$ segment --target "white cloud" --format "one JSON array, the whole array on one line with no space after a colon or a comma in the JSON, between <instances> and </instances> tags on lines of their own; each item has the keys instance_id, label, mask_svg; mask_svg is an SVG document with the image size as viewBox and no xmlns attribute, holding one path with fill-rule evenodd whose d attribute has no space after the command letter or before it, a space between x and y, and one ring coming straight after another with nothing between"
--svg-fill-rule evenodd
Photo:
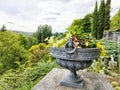
<instances>
[{"instance_id":1,"label":"white cloud","mask_svg":"<svg viewBox=\"0 0 120 90\"><path fill-rule=\"evenodd\" d=\"M119 8L120 10L120 0L112 0L111 3L111 16L113 16L118 10Z\"/></svg>"},{"instance_id":2,"label":"white cloud","mask_svg":"<svg viewBox=\"0 0 120 90\"><path fill-rule=\"evenodd\" d=\"M90 13L93 11L95 3L96 0L6 0L1 0L0 7L0 25L1 27L4 23L8 29L16 30L29 31L35 32L38 26L38 25L43 24L47 24L52 25L53 28L53 32L59 31L57 32L65 31L66 28L72 23L73 19L84 17L85 14ZM112 10L111 15L113 16L116 12L118 9L120 4L120 0L112 0ZM97 0L98 1L100 2L100 0Z\"/></svg>"}]
</instances>

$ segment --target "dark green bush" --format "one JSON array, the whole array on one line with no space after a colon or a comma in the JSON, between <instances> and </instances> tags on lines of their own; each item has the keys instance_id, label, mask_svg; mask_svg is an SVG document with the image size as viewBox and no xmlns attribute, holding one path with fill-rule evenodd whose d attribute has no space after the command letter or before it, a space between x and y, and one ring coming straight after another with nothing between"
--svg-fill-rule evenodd
<instances>
[{"instance_id":1,"label":"dark green bush","mask_svg":"<svg viewBox=\"0 0 120 90\"><path fill-rule=\"evenodd\" d=\"M109 57L109 59L112 54L113 56L115 61L118 61L118 45L117 41L115 41L109 40L111 41L107 40L103 40L102 43L106 51L106 53Z\"/></svg>"},{"instance_id":2,"label":"dark green bush","mask_svg":"<svg viewBox=\"0 0 120 90\"><path fill-rule=\"evenodd\" d=\"M17 62L21 62L19 63L24 64L27 60L28 62L29 54L28 56L28 51L24 48L19 39L19 35L16 34L10 31L3 31L5 32L0 32L0 74L4 73L5 72L10 69L17 69L19 66L15 63Z\"/></svg>"}]
</instances>

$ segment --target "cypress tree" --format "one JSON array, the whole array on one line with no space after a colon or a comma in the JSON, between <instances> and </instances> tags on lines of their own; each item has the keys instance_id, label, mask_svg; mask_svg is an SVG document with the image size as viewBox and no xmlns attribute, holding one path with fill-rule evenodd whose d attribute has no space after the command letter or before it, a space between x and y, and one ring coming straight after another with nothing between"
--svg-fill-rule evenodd
<instances>
[{"instance_id":1,"label":"cypress tree","mask_svg":"<svg viewBox=\"0 0 120 90\"><path fill-rule=\"evenodd\" d=\"M99 23L98 28L98 39L102 39L104 31L105 23L105 4L104 0L101 0L101 2L98 13L99 13L98 16L98 25Z\"/></svg>"},{"instance_id":2,"label":"cypress tree","mask_svg":"<svg viewBox=\"0 0 120 90\"><path fill-rule=\"evenodd\" d=\"M98 5L96 0L96 3L93 14L92 23L92 29L91 27L92 32L92 36L97 39L98 39Z\"/></svg>"},{"instance_id":3,"label":"cypress tree","mask_svg":"<svg viewBox=\"0 0 120 90\"><path fill-rule=\"evenodd\" d=\"M103 29L108 30L110 29L110 13L111 5L110 7L111 1L112 0L107 0L106 4L105 5L105 28Z\"/></svg>"},{"instance_id":4,"label":"cypress tree","mask_svg":"<svg viewBox=\"0 0 120 90\"><path fill-rule=\"evenodd\" d=\"M1 27L0 32L2 32L6 31L6 27L3 23L2 29Z\"/></svg>"},{"instance_id":5,"label":"cypress tree","mask_svg":"<svg viewBox=\"0 0 120 90\"><path fill-rule=\"evenodd\" d=\"M37 30L36 34L38 42L39 44L41 41L42 37L41 26L42 28L41 24L38 28L38 32Z\"/></svg>"}]
</instances>

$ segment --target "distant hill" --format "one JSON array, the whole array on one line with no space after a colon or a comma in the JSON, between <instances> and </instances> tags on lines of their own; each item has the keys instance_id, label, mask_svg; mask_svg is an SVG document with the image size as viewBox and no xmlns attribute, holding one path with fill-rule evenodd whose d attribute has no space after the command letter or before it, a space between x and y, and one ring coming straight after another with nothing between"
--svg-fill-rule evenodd
<instances>
[{"instance_id":1,"label":"distant hill","mask_svg":"<svg viewBox=\"0 0 120 90\"><path fill-rule=\"evenodd\" d=\"M34 32L30 32L18 31L12 31L18 34L19 33L23 34L27 36L32 36Z\"/></svg>"}]
</instances>

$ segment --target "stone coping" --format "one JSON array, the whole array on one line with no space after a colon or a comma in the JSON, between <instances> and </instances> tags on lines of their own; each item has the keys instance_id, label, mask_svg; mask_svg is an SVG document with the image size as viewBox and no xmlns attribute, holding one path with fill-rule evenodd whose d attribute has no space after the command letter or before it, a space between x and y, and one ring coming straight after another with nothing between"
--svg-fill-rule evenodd
<instances>
[{"instance_id":1,"label":"stone coping","mask_svg":"<svg viewBox=\"0 0 120 90\"><path fill-rule=\"evenodd\" d=\"M60 82L65 74L69 72L67 69L59 69L55 68L53 69L41 80L31 89L34 90L114 90L110 84L109 80L107 79L106 75L97 73L87 72L83 70L79 70L77 73L83 77L84 83L84 89L80 89L67 87L63 86L60 85Z\"/></svg>"}]
</instances>

